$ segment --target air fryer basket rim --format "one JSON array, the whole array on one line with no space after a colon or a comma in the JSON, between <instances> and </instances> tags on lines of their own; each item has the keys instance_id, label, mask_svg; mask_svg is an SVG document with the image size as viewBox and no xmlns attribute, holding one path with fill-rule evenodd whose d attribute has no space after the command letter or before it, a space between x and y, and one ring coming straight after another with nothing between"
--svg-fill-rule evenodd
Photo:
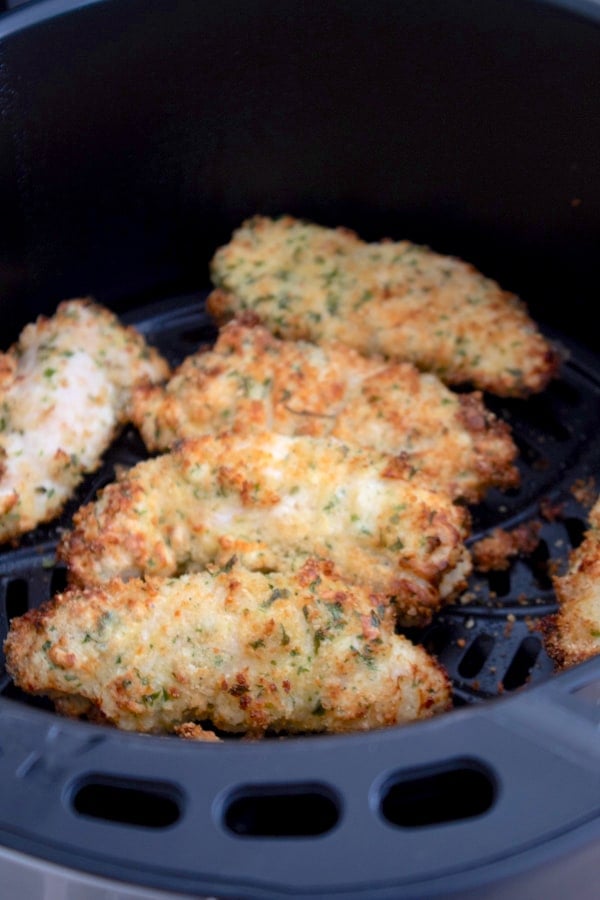
<instances>
[{"instance_id":1,"label":"air fryer basket rim","mask_svg":"<svg viewBox=\"0 0 600 900\"><path fill-rule=\"evenodd\" d=\"M22 852L118 880L202 895L276 898L291 889L300 897L340 894L348 897L453 896L451 891L491 883L529 867L545 866L582 846L598 833L598 754L593 745L599 715L590 700L581 700L587 686L597 684L594 665L588 663L517 698L494 700L476 712L459 710L449 716L406 728L400 742L392 732L350 736L342 742L334 737L298 738L292 742L201 747L172 739L104 732L89 724L63 721L42 710L26 711L6 700L0 710L3 739L3 775L18 764L10 782L4 778L6 804L13 821L2 823L2 844ZM420 828L404 828L381 818L381 794L389 784L449 769L483 771L494 783L495 805L472 819ZM243 835L225 829L223 812L235 795L276 790L288 798L297 786L336 794L341 810L335 826L325 834L295 838ZM76 810L73 799L89 783L166 793L178 803L181 819L173 824L142 827L135 823L106 821ZM235 872L224 863L235 858ZM211 851L203 852L197 835ZM426 840L427 854L417 852ZM569 785L566 798L559 785Z\"/></svg>"},{"instance_id":2,"label":"air fryer basket rim","mask_svg":"<svg viewBox=\"0 0 600 900\"><path fill-rule=\"evenodd\" d=\"M129 734L86 723L59 719L52 713L0 696L0 843L6 847L63 865L119 880L189 894L257 898L334 896L365 898L464 896L531 870L552 870L552 863L600 838L600 771L597 745L600 658L486 703L456 709L446 716L402 728L362 735L298 737L291 740L198 745L173 738ZM41 0L0 18L0 43L55 19L99 7L116 7L107 0ZM523 0L523 4L599 26L600 5L592 0ZM424 822L404 818L415 789L424 783L436 800ZM287 833L277 818L280 802L307 819L297 833ZM36 303L52 304L51 293L39 282L31 289ZM458 785L449 810L439 799L450 783ZM130 798L134 812L130 819L118 820L118 809ZM28 184L24 192L34 210L41 208ZM16 322L29 318L26 306L11 313ZM480 799L472 806L463 798L474 791ZM30 149L24 145L18 150L25 159ZM162 285L157 296L172 296ZM160 4L147 3L154 14ZM323 824L311 832L315 818Z\"/></svg>"}]
</instances>

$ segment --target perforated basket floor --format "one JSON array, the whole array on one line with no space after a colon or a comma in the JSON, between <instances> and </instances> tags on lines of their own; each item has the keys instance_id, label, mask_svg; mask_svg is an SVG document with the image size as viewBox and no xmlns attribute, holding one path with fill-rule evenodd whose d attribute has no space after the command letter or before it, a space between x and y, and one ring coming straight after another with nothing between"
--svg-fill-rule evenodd
<instances>
[{"instance_id":1,"label":"perforated basket floor","mask_svg":"<svg viewBox=\"0 0 600 900\"><path fill-rule=\"evenodd\" d=\"M511 529L526 522L540 522L540 540L535 551L499 573L475 573L461 602L442 611L427 629L410 634L438 655L453 679L455 710L425 722L363 734L205 743L138 734L58 717L48 702L26 696L14 687L0 660L0 847L87 873L192 896L261 900L339 896L346 900L463 897L463 891L532 866L551 888L554 868L581 846L600 846L600 670L598 659L555 677L540 636L539 619L555 608L551 576L564 566L570 549L581 540L599 469L600 362L572 344L561 376L544 394L525 402L486 400L510 424L520 450L521 488L509 493L492 492L473 512L475 542L496 527ZM12 618L39 604L65 585L65 571L55 563L56 542L78 505L90 501L120 466L131 466L147 455L137 432L128 428L109 451L100 470L86 480L60 520L25 537L19 547L0 549L0 643L5 639ZM201 296L177 298L133 312L128 318L175 364L215 336Z\"/></svg>"},{"instance_id":2,"label":"perforated basket floor","mask_svg":"<svg viewBox=\"0 0 600 900\"><path fill-rule=\"evenodd\" d=\"M539 630L539 619L555 609L551 575L564 567L569 551L581 541L590 502L595 497L594 473L599 472L600 440L600 370L596 360L562 341L568 355L560 377L541 395L522 402L486 397L487 404L510 425L520 452L521 487L507 492L490 491L484 502L473 509L473 543L497 527L510 529L529 521L540 522L540 543L531 555L516 558L507 570L474 575L460 603L446 608L427 629L409 635L435 653L446 667L453 682L455 706L476 703L551 677L553 667L545 652ZM147 456L136 430L128 428L108 452L100 470L86 480L59 520L26 536L18 548L4 547L0 549L0 643L6 637L10 620L42 602L65 585L64 568L54 563L56 541L77 507L93 498L100 487L112 480L116 466L130 466ZM177 298L133 312L127 318L175 365L202 344L213 342L215 329L205 312L201 296ZM43 700L28 698L12 685L0 656L0 694L33 705L49 706Z\"/></svg>"}]
</instances>

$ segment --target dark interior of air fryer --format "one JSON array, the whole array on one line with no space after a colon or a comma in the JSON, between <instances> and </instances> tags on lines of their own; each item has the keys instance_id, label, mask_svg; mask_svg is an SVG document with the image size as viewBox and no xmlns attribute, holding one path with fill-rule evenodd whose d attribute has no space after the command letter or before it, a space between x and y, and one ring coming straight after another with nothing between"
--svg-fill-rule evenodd
<instances>
[{"instance_id":1,"label":"dark interior of air fryer","mask_svg":"<svg viewBox=\"0 0 600 900\"><path fill-rule=\"evenodd\" d=\"M235 18L211 9L196 17L184 2L170 19L150 4L141 23L132 16L111 31L110 55L97 37L94 5L50 24L36 36L35 58L17 36L7 62L22 76L6 113L19 140L15 157L22 181L5 172L8 201L20 206L15 229L3 252L14 257L11 312L5 322L5 343L39 312L50 312L62 298L91 294L141 330L174 365L216 335L204 308L210 256L247 215L288 213L327 225L350 226L366 239L405 238L462 257L522 297L542 329L565 356L560 375L543 393L522 401L485 397L487 405L509 424L519 451L520 487L506 492L491 490L473 512L472 544L491 531L538 523L539 540L533 552L516 556L505 570L473 574L467 592L423 630L409 635L436 654L451 675L455 706L484 702L550 678L554 669L544 649L538 622L556 608L552 580L584 533L600 456L600 362L590 348L588 319L596 264L593 258L594 144L583 135L585 98L579 107L570 83L593 83L593 33L583 26L567 31L550 15L532 43L523 37L537 28L535 4L487 4L485 23L470 15L467 4L454 3L449 20L444 4L385 4L375 17L367 4L354 4L348 16L331 7L310 22L267 4L260 17L238 9ZM131 427L123 433L57 521L0 550L0 643L12 620L65 586L64 570L55 562L55 543L78 506L92 499L120 465L130 466L146 456L139 436ZM0 657L0 694L24 704L45 705L43 700L25 697L13 686ZM57 51L77 36L78 55L57 65ZM427 65L422 54L424 35L444 77ZM408 130L390 123L389 96L399 117L413 125ZM543 71L543 79L521 77L525 60L529 71ZM456 34L469 53L455 54ZM113 62L128 59L127 76ZM513 28L518 6L520 30Z\"/></svg>"}]
</instances>

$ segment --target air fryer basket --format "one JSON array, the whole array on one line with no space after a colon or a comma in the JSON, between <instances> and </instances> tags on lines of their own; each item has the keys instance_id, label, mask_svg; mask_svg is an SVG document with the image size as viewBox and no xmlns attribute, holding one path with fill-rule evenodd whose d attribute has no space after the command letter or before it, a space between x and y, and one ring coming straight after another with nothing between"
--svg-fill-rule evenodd
<instances>
[{"instance_id":1,"label":"air fryer basket","mask_svg":"<svg viewBox=\"0 0 600 900\"><path fill-rule=\"evenodd\" d=\"M367 239L407 237L469 260L525 299L541 328L566 354L560 377L543 394L524 401L485 397L490 407L510 424L520 451L521 488L490 493L474 511L474 542L495 528L540 522L540 541L535 553L516 559L506 572L473 575L466 595L413 637L438 655L452 677L455 709L431 721L362 735L223 740L219 745L132 734L57 717L46 701L27 697L13 686L0 655L0 846L81 871L188 895L245 898L318 897L379 898L487 895L556 896L564 882L580 897L594 896L590 868L600 845L600 659L556 676L543 647L538 620L556 608L551 579L581 540L591 499L600 484L600 358L594 341L600 199L597 165L599 143L600 5L509 0L298 4L137 0L43 0L0 18L0 183L5 209L0 265L3 347L13 341L23 324L67 297L91 294L134 324L175 364L216 334L204 310L209 258L246 215L288 213L355 229ZM116 466L131 465L146 455L138 434L126 429L58 521L0 550L0 644L13 619L64 586L64 570L55 562L56 541L76 508L113 477Z\"/></svg>"}]
</instances>

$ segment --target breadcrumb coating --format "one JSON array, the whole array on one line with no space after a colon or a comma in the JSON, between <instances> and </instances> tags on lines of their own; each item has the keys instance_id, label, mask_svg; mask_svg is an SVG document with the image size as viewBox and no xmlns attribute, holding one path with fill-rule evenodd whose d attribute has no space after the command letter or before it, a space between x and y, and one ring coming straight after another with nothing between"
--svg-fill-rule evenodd
<instances>
[{"instance_id":1,"label":"breadcrumb coating","mask_svg":"<svg viewBox=\"0 0 600 900\"><path fill-rule=\"evenodd\" d=\"M432 371L450 385L465 384L503 396L523 397L542 390L557 373L559 356L534 323L522 301L463 261L406 241L367 243L345 228L332 229L286 216L275 219L254 215L233 233L231 241L217 250L211 262L211 277L216 290L208 297L208 310L220 322L249 309L279 337L320 342L338 340L368 355L382 355L390 359L411 361L422 370Z\"/></svg>"},{"instance_id":2,"label":"breadcrumb coating","mask_svg":"<svg viewBox=\"0 0 600 900\"><path fill-rule=\"evenodd\" d=\"M179 439L219 433L226 429L255 431L270 430L290 435L330 436L405 458L408 467L432 486L470 503L478 502L490 487L505 489L518 485L517 451L508 426L486 409L480 393L456 394L431 373L421 373L410 363L391 363L379 358L367 358L342 344L318 346L305 341L277 340L269 330L248 319L231 321L221 329L215 345L188 356L166 385L141 386L133 392L132 416L150 452L167 450Z\"/></svg>"},{"instance_id":3,"label":"breadcrumb coating","mask_svg":"<svg viewBox=\"0 0 600 900\"><path fill-rule=\"evenodd\" d=\"M12 541L39 524L56 518L85 475L98 467L102 455L126 419L132 389L136 384L157 382L168 377L170 369L157 351L147 345L142 335L130 327L124 327L110 311L88 299L75 299L61 303L51 318L42 316L24 328L17 343L0 356L0 542Z\"/></svg>"},{"instance_id":4,"label":"breadcrumb coating","mask_svg":"<svg viewBox=\"0 0 600 900\"><path fill-rule=\"evenodd\" d=\"M402 462L370 449L353 447L333 438L292 437L266 432L249 436L232 434L188 440L162 456L138 464L102 490L97 500L76 511L72 530L62 537L57 556L66 563L71 583L81 585L154 574L168 576L213 564L224 565L234 554L252 570L277 571L291 560L312 556L332 560L343 578L395 598L401 624L426 624L434 612L463 589L472 564L463 542L469 532L470 514L445 494L429 490L416 480L407 480Z\"/></svg>"},{"instance_id":5,"label":"breadcrumb coating","mask_svg":"<svg viewBox=\"0 0 600 900\"><path fill-rule=\"evenodd\" d=\"M542 625L546 648L559 669L567 668L584 661L600 653L600 501L598 499L590 512L588 529L581 544L571 552L566 574L554 577L555 594L559 605L557 613L543 620Z\"/></svg>"},{"instance_id":6,"label":"breadcrumb coating","mask_svg":"<svg viewBox=\"0 0 600 900\"><path fill-rule=\"evenodd\" d=\"M420 647L394 632L394 617L388 601L369 590L346 584L328 563L308 560L298 571L266 574L248 571L235 562L218 571L205 571L170 579L117 581L97 587L69 590L12 622L5 648L8 669L18 687L28 692L50 696L62 714L88 717L129 730L157 733L171 732L195 739L208 739L211 733L199 724L207 720L223 731L260 735L266 732L350 732L402 724L446 711L451 705L450 684L444 669Z\"/></svg>"},{"instance_id":7,"label":"breadcrumb coating","mask_svg":"<svg viewBox=\"0 0 600 900\"><path fill-rule=\"evenodd\" d=\"M521 523L513 529L496 528L475 543L471 545L470 549L474 568L479 572L502 571L508 570L515 557L531 555L539 545L540 539L541 522L533 520Z\"/></svg>"}]
</instances>

